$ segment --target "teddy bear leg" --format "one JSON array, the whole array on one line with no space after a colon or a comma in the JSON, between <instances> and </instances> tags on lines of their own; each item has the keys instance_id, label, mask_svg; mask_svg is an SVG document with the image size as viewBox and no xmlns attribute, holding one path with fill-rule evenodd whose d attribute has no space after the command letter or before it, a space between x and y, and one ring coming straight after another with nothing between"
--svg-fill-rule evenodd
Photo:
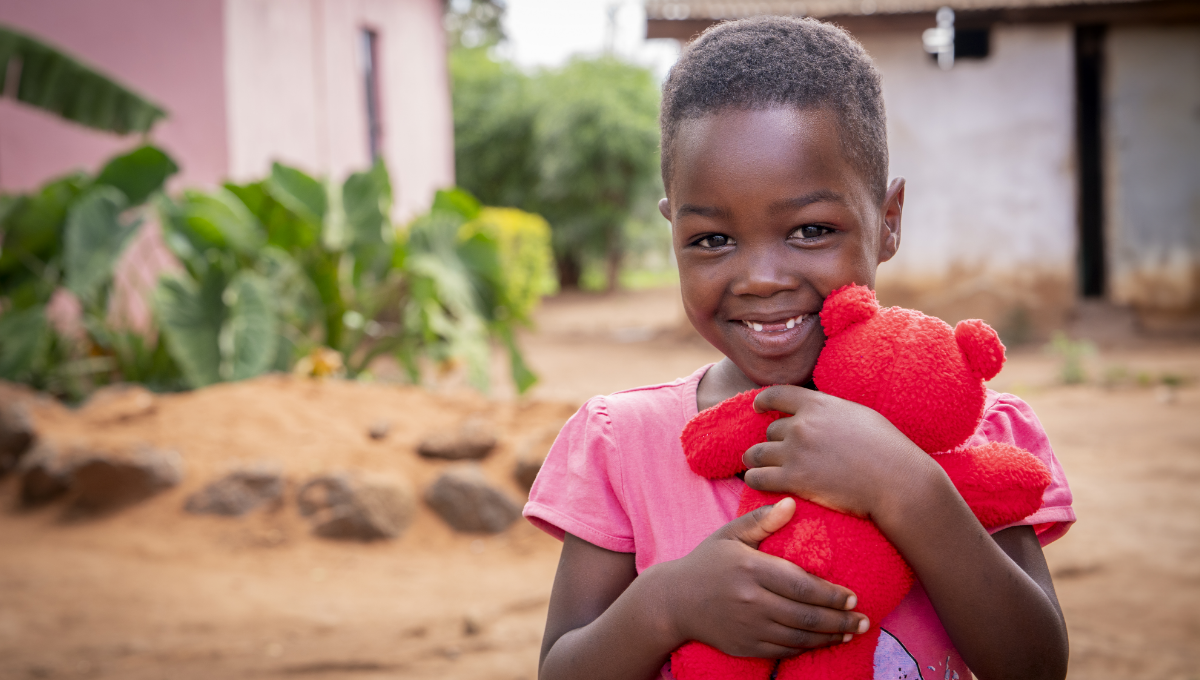
<instances>
[{"instance_id":1,"label":"teddy bear leg","mask_svg":"<svg viewBox=\"0 0 1200 680\"><path fill-rule=\"evenodd\" d=\"M874 657L879 635L879 627L874 627L865 634L856 636L849 642L810 651L782 662L777 675L777 680L871 680L875 677L874 666Z\"/></svg>"},{"instance_id":2,"label":"teddy bear leg","mask_svg":"<svg viewBox=\"0 0 1200 680\"><path fill-rule=\"evenodd\" d=\"M768 680L775 665L775 660L730 656L710 646L694 641L686 644L671 654L671 673L678 680L726 680L732 678L750 680Z\"/></svg>"}]
</instances>

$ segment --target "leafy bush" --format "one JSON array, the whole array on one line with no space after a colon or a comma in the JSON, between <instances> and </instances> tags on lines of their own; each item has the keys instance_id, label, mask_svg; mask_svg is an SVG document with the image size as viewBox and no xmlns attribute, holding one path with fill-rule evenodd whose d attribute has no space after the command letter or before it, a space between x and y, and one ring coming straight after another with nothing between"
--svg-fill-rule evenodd
<instances>
[{"instance_id":1,"label":"leafy bush","mask_svg":"<svg viewBox=\"0 0 1200 680\"><path fill-rule=\"evenodd\" d=\"M0 196L0 230L3 234L3 248L0 252L0 378L24 382L63 396L78 398L98 384L120 378L122 369L137 365L138 378L169 387L177 377L154 343L133 338L128 331L112 327L108 320L108 305L116 262L145 219L145 203L178 168L171 158L157 148L146 146L112 159L94 178L80 172L52 181L30 194ZM69 338L57 332L47 317L47 307L60 287L71 292L81 308L82 338Z\"/></svg>"},{"instance_id":2,"label":"leafy bush","mask_svg":"<svg viewBox=\"0 0 1200 680\"><path fill-rule=\"evenodd\" d=\"M186 190L172 200L160 190L176 166L159 150L146 147L112 161L94 178L74 174L29 195L0 197L0 227L5 242L0 255L0 375L75 399L108 381L136 380L160 389L203 386L292 368L299 359L323 348L335 350L350 378L362 373L377 356L393 354L418 381L422 359L466 361L473 384L486 390L490 340L506 346L519 391L534 383L512 335L517 325L527 324L539 298L549 289L550 235L544 219L518 210L484 208L464 190L439 191L431 211L398 232L391 223L391 182L382 163L335 184L276 163L267 179L206 192ZM163 276L153 293L154 318L160 333L147 336L116 328L107 314L115 266L126 246L156 210L167 246L183 266L181 271ZM68 289L81 305L85 338L74 342L47 322L46 307L57 289Z\"/></svg>"}]
</instances>

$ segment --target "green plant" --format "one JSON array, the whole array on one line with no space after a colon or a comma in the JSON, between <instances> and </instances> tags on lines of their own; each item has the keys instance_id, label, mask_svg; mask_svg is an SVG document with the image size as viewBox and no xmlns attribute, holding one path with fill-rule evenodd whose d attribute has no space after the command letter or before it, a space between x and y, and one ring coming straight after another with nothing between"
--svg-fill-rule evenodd
<instances>
[{"instance_id":1,"label":"green plant","mask_svg":"<svg viewBox=\"0 0 1200 680\"><path fill-rule=\"evenodd\" d=\"M1084 363L1085 359L1095 353L1095 347L1088 341L1074 341L1061 331L1054 334L1047 350L1061 359L1060 378L1063 383L1068 385L1085 383L1087 379L1087 375Z\"/></svg>"},{"instance_id":2,"label":"green plant","mask_svg":"<svg viewBox=\"0 0 1200 680\"><path fill-rule=\"evenodd\" d=\"M451 55L457 166L460 184L489 204L513 206L546 216L551 226L559 283L564 288L577 288L587 266L600 262L608 288L616 287L632 224L658 220L655 206L662 190L658 174L658 88L649 70L609 57L573 60L561 68L527 75L509 63L493 59L485 48L455 50Z\"/></svg>"},{"instance_id":3,"label":"green plant","mask_svg":"<svg viewBox=\"0 0 1200 680\"><path fill-rule=\"evenodd\" d=\"M167 113L157 105L62 51L33 37L0 25L0 93L11 92L17 101L54 113L65 119L93 128L124 134L131 132L146 132ZM16 83L6 83L8 76L15 77Z\"/></svg>"},{"instance_id":4,"label":"green plant","mask_svg":"<svg viewBox=\"0 0 1200 680\"><path fill-rule=\"evenodd\" d=\"M320 346L334 349L342 357L347 377L357 377L380 355L394 355L418 381L421 358L466 360L473 384L486 389L489 337L508 346L516 383L522 391L534 382L511 335L514 324L525 322L540 291L521 278L536 275L536 260L500 225L484 220L464 226L484 213L474 198L462 191L439 192L431 210L398 237L390 221L391 191L387 170L381 163L338 184L320 180L278 163L265 181L228 186L211 193L189 192L164 207L167 241L187 270L160 283L155 305L170 351L192 387L248 377L272 370L285 370ZM506 260L505 239L515 246Z\"/></svg>"},{"instance_id":5,"label":"green plant","mask_svg":"<svg viewBox=\"0 0 1200 680\"><path fill-rule=\"evenodd\" d=\"M0 230L4 238L0 258L0 378L25 382L61 396L77 399L99 384L121 379L128 371L166 388L177 383L178 373L151 342L133 340L127 332L111 328L107 318L114 266L144 221L144 205L178 169L172 159L156 147L145 146L110 160L94 177L80 172L52 181L32 193L0 197ZM54 293L61 289L71 292L81 309L82 337L63 337L47 317L47 308Z\"/></svg>"}]
</instances>

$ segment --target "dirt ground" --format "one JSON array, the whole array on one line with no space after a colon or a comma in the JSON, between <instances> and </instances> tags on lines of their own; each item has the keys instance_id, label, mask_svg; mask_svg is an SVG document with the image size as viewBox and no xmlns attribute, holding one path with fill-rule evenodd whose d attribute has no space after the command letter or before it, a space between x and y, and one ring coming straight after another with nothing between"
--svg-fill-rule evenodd
<instances>
[{"instance_id":1,"label":"dirt ground","mask_svg":"<svg viewBox=\"0 0 1200 680\"><path fill-rule=\"evenodd\" d=\"M718 357L712 349L684 330L676 291L669 289L607 296L566 296L549 301L539 313L539 331L523 338L529 360L543 380L526 399L514 400L502 383L491 402L447 382L430 390L277 376L180 395L161 396L142 409L121 413L85 407L75 412L45 401L33 407L43 435L58 441L82 440L100 448L145 443L180 451L187 471L183 485L117 514L87 521L64 521L61 507L18 513L13 480L0 480L0 678L91 678L152 679L301 677L316 680L394 678L532 679L559 545L524 522L495 537L456 535L424 508L404 537L363 545L314 538L291 502L238 519L185 515L183 499L220 473L242 463L268 461L281 466L293 483L329 469L359 469L410 480L421 489L446 465L419 460L412 449L424 434L445 429L474 414L491 419L501 436L501 447L483 466L488 477L519 498L510 470L518 457L541 454L574 407L593 394L672 379ZM1040 415L1072 484L1079 524L1046 551L1071 632L1071 679L1133 678L1194 680L1200 677L1200 362L1200 344L1133 343L1089 357L1093 383L1069 387L1058 384L1058 360L1033 349L1017 349L993 386L1022 395ZM392 424L386 439L371 440L367 429L383 420Z\"/></svg>"}]
</instances>

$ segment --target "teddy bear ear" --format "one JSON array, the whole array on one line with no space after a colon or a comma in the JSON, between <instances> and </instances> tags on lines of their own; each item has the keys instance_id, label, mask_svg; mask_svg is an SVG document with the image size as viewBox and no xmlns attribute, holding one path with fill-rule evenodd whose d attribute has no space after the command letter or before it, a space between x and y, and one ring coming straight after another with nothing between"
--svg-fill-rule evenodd
<instances>
[{"instance_id":1,"label":"teddy bear ear","mask_svg":"<svg viewBox=\"0 0 1200 680\"><path fill-rule=\"evenodd\" d=\"M869 287L850 284L832 292L824 302L820 317L822 326L827 337L832 337L840 333L852 325L869 319L877 313L880 308L874 293Z\"/></svg>"},{"instance_id":2,"label":"teddy bear ear","mask_svg":"<svg viewBox=\"0 0 1200 680\"><path fill-rule=\"evenodd\" d=\"M994 329L978 318L960 321L956 326L954 332L957 343L964 354L968 365L975 376L984 381L994 378L1000 371L1005 361L1005 348Z\"/></svg>"}]
</instances>

